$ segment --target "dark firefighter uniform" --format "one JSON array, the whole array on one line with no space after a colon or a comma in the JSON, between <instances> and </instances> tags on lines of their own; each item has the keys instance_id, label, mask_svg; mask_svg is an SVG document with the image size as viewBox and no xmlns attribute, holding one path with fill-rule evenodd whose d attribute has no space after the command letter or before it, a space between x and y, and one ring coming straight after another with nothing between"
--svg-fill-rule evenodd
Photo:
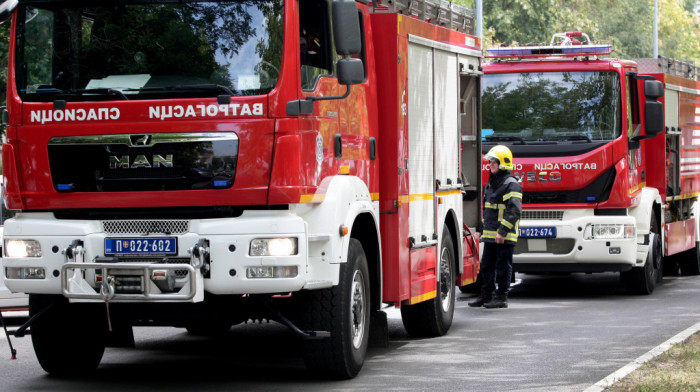
<instances>
[{"instance_id":1,"label":"dark firefighter uniform","mask_svg":"<svg viewBox=\"0 0 700 392\"><path fill-rule=\"evenodd\" d=\"M518 227L522 206L522 189L520 185L513 175L508 171L501 170L496 174L491 174L484 192L484 221L483 232L481 237L482 241L486 243L490 242L495 243L496 235L498 233L505 237L505 243L515 247L518 237Z\"/></svg>"},{"instance_id":2,"label":"dark firefighter uniform","mask_svg":"<svg viewBox=\"0 0 700 392\"><path fill-rule=\"evenodd\" d=\"M518 238L518 228L522 205L522 188L510 171L501 170L497 173L490 175L484 194L483 212L484 216L483 231L481 238L484 243L480 272L482 276L482 288L481 292L485 300L495 295L492 300L485 303L484 307L507 307L507 296L510 290L512 271L512 261L514 248ZM504 238L504 244L496 244L496 234L501 234Z\"/></svg>"}]
</instances>

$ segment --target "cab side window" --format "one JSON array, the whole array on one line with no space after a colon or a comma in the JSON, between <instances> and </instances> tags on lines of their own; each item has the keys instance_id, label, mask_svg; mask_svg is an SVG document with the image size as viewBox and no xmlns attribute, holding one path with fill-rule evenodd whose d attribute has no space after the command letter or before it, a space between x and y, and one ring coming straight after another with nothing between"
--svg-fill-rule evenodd
<instances>
[{"instance_id":1,"label":"cab side window","mask_svg":"<svg viewBox=\"0 0 700 392\"><path fill-rule=\"evenodd\" d=\"M320 76L333 74L333 65L331 40L330 17L328 0L300 0L299 4L300 12L300 50L301 72L301 87L305 90L313 89L317 80Z\"/></svg>"}]
</instances>

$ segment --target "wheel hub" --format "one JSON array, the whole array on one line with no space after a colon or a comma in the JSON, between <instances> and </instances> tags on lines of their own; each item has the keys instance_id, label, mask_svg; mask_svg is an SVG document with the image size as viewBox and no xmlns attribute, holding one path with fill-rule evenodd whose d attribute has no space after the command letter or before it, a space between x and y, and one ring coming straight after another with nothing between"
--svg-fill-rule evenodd
<instances>
[{"instance_id":1,"label":"wheel hub","mask_svg":"<svg viewBox=\"0 0 700 392\"><path fill-rule=\"evenodd\" d=\"M363 340L366 311L366 303L365 305L366 298L364 288L364 279L362 275L359 271L356 271L354 276L351 291L352 298L351 303L351 318L352 316L351 324L352 340L354 348L359 348Z\"/></svg>"},{"instance_id":2,"label":"wheel hub","mask_svg":"<svg viewBox=\"0 0 700 392\"><path fill-rule=\"evenodd\" d=\"M440 263L440 273L439 286L440 298L443 310L443 311L447 312L451 305L452 285L454 284L451 280L451 267L450 262L451 262L447 248L443 248L441 252Z\"/></svg>"}]
</instances>

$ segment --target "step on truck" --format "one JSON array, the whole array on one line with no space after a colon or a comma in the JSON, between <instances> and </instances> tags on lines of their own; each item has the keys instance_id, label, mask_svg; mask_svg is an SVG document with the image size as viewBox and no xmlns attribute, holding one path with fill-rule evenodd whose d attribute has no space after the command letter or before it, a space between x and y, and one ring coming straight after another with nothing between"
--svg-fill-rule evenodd
<instances>
[{"instance_id":1,"label":"step on truck","mask_svg":"<svg viewBox=\"0 0 700 392\"><path fill-rule=\"evenodd\" d=\"M346 0L180 1L135 1L13 0L2 3L0 14L12 18L7 105L3 113L8 135L2 153L7 206L18 213L5 223L3 264L8 288L29 294L30 321L14 333L21 336L29 330L41 368L51 374L82 374L97 367L109 342L133 343L133 326L176 326L196 335L224 334L234 325L251 320L272 320L289 327L302 341L300 354L309 369L325 377L352 378L362 369L371 333L380 344L388 339L385 306L399 307L405 328L412 336L441 336L451 327L455 305L455 288L473 284L478 271L478 241L471 234L480 220L480 42L472 35L474 12L447 2L396 1L385 4Z\"/></svg>"},{"instance_id":2,"label":"step on truck","mask_svg":"<svg viewBox=\"0 0 700 392\"><path fill-rule=\"evenodd\" d=\"M699 274L698 229L700 178L700 101L697 67L661 57L657 59L623 60L608 57L613 51L612 42L591 40L581 31L554 34L549 43L529 45L509 45L487 49L482 86L484 153L494 144L507 144L514 154L515 175L523 185L523 208L514 260L514 271L526 273L576 273L619 272L628 292L649 295L665 273ZM485 180L488 168L482 168Z\"/></svg>"}]
</instances>

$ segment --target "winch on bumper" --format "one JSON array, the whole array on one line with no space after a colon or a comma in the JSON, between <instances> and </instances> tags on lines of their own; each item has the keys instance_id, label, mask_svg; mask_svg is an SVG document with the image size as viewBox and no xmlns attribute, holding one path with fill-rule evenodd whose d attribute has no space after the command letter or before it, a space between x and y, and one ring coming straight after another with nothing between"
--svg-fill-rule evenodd
<instances>
[{"instance_id":1,"label":"winch on bumper","mask_svg":"<svg viewBox=\"0 0 700 392\"><path fill-rule=\"evenodd\" d=\"M20 255L6 253L3 264L7 274L5 283L13 291L29 293L60 294L77 301L88 300L122 302L197 302L203 300L205 291L214 294L267 294L286 293L308 288L331 287L337 274L338 264L329 264L330 256L309 257L307 243L311 242L324 255L332 254L329 238L325 236L307 236L303 219L289 213L257 211L234 218L178 221L186 227L178 232L162 230L151 233L123 232L110 231L107 224L114 221L57 220L49 213L24 214L6 223L5 245L12 241L32 241L42 249L38 254ZM178 252L168 255L155 253L137 254L127 252L106 252L115 240L154 239L175 238ZM132 226L162 224L169 221L119 221ZM27 233L42 233L35 236Z\"/></svg>"}]
</instances>

